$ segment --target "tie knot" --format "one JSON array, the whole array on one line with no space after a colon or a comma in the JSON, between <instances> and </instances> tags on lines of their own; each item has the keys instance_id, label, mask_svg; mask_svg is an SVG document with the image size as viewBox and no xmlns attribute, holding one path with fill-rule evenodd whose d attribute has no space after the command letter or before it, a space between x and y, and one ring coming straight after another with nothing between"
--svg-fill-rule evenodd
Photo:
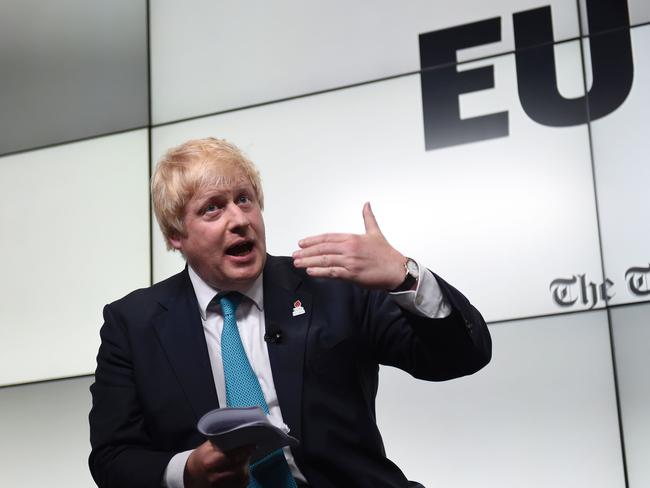
<instances>
[{"instance_id":1,"label":"tie knot","mask_svg":"<svg viewBox=\"0 0 650 488\"><path fill-rule=\"evenodd\" d=\"M224 316L229 315L234 316L238 305L241 302L242 296L239 292L230 292L223 295L217 296L222 309Z\"/></svg>"}]
</instances>

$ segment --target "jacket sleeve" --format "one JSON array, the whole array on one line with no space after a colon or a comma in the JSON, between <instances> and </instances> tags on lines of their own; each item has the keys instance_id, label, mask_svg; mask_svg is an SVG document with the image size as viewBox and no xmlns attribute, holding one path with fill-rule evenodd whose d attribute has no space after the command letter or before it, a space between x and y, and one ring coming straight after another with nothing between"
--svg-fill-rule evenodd
<instances>
[{"instance_id":1,"label":"jacket sleeve","mask_svg":"<svg viewBox=\"0 0 650 488\"><path fill-rule=\"evenodd\" d=\"M373 291L367 297L364 330L371 346L371 353L377 362L403 369L417 378L436 381L446 380L474 373L486 365L491 360L491 338L486 324L480 313L461 293L438 276L435 275L442 292L452 309L451 314L444 318L430 319L413 314L402 309L384 292Z\"/></svg>"},{"instance_id":2,"label":"jacket sleeve","mask_svg":"<svg viewBox=\"0 0 650 488\"><path fill-rule=\"evenodd\" d=\"M100 488L153 487L160 487L164 470L174 453L158 451L151 448L151 440L147 432L134 378L131 352L124 322L109 304L104 309L104 324L101 330L101 344L97 358L97 366L94 383L91 387L92 401L92 408L89 414L91 450L89 465L93 477Z\"/></svg>"}]
</instances>

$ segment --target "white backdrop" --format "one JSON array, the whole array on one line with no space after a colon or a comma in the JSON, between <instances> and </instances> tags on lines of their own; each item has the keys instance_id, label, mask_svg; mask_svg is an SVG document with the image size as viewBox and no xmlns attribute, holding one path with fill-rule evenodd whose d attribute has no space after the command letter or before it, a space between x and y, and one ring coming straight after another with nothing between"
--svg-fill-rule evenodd
<instances>
[{"instance_id":1,"label":"white backdrop","mask_svg":"<svg viewBox=\"0 0 650 488\"><path fill-rule=\"evenodd\" d=\"M523 111L512 14L550 5L556 89L564 99L580 99L593 84L585 0L414 1L407 4L395 0L313 3L288 0L273 3L193 0L103 4L101 14L74 1L59 5L56 16L12 0L0 20L0 62L7 68L0 85L0 221L3 231L0 243L0 403L7 434L0 439L0 453L11 453L11 469L0 470L0 485L14 486L16 474L25 473L22 486L42 486L42 477L32 468L15 427L49 402L60 413L48 427L48 447L71 453L74 463L48 456L40 469L58 474L47 481L54 486L88 486L83 457L88 450L85 414L89 400L84 379L11 387L7 385L93 374L102 305L182 269L182 258L166 251L149 208L148 179L152 166L165 150L188 139L207 136L224 137L239 145L260 167L267 198L265 215L269 252L290 254L302 236L328 231L362 232L361 206L368 199L388 240L462 289L492 323L494 362L474 377L443 384L420 383L397 371L383 369L377 409L388 452L410 476L429 486L606 486L644 488L650 481L643 463L650 451L645 418L650 390L643 367L649 315L650 265L648 126L650 69L650 4L644 0L627 0L630 23L600 37L630 32L634 78L625 102L601 119L564 127L550 127L534 121ZM480 88L452 99L463 121L507 111L507 136L425 151L425 119L443 112L423 106L419 35L497 18L499 41L457 51L457 77L485 70ZM572 304L558 305L551 284L556 278L575 281L554 290ZM517 51L520 60L542 48ZM427 74L439 76L446 67L436 65ZM610 300L606 303L600 290L604 281ZM637 269L633 291L628 269Z\"/></svg>"}]
</instances>

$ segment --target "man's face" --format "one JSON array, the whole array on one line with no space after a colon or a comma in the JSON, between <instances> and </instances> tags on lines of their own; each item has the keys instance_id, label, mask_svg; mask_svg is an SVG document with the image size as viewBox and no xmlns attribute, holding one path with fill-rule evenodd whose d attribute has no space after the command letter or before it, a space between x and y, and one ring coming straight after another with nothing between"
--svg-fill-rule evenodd
<instances>
[{"instance_id":1,"label":"man's face","mask_svg":"<svg viewBox=\"0 0 650 488\"><path fill-rule=\"evenodd\" d=\"M187 261L203 280L217 289L224 290L243 291L250 287L262 271L266 258L265 229L260 207L253 189L248 179L241 172L235 172L226 179L226 183L216 186L200 189L191 199L186 206L184 219L186 236L170 238L172 245L183 253Z\"/></svg>"}]
</instances>

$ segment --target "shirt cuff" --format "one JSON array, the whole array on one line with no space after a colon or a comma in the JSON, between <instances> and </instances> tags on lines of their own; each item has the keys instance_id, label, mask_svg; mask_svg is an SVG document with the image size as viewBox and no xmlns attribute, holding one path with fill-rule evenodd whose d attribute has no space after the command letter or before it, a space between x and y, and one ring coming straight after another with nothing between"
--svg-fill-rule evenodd
<instances>
[{"instance_id":1,"label":"shirt cuff","mask_svg":"<svg viewBox=\"0 0 650 488\"><path fill-rule=\"evenodd\" d=\"M166 488L184 488L184 471L186 462L193 450L188 450L176 454L172 457L167 466L163 475L162 486Z\"/></svg>"},{"instance_id":2,"label":"shirt cuff","mask_svg":"<svg viewBox=\"0 0 650 488\"><path fill-rule=\"evenodd\" d=\"M451 314L451 307L445 298L435 277L431 271L421 266L417 261L419 276L415 290L411 290L399 292L391 292L390 294L399 306L405 310L414 314L429 318L445 318Z\"/></svg>"}]
</instances>

